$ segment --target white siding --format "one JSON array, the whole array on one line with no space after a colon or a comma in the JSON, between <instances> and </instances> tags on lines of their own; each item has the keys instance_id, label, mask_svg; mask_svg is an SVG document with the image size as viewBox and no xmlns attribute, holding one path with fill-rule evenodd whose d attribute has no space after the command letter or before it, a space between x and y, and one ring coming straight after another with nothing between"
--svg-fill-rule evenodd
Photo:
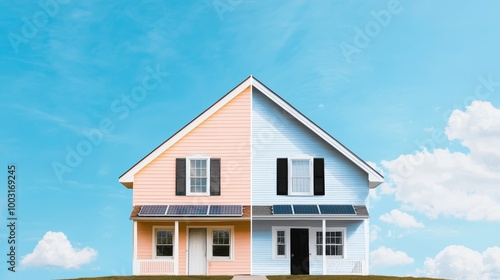
<instances>
[{"instance_id":1,"label":"white siding","mask_svg":"<svg viewBox=\"0 0 500 280\"><path fill-rule=\"evenodd\" d=\"M310 246L309 250L311 254L310 261L310 275L322 275L322 257L315 257L314 246L315 235L316 229L321 229L321 221L254 221L252 223L252 235L253 249L252 253L253 275L286 275L290 274L290 259L273 259L272 252L273 243L272 236L272 226L298 228L309 228L309 232ZM365 243L363 221L327 221L327 227L346 228L346 243L344 247L345 253L344 260L364 260L365 254Z\"/></svg>"},{"instance_id":2,"label":"white siding","mask_svg":"<svg viewBox=\"0 0 500 280\"><path fill-rule=\"evenodd\" d=\"M366 205L368 194L368 175L349 160L294 118L283 110L253 87L252 100L252 197L253 205L294 204L305 204L309 203L320 204L357 204ZM306 155L313 157L320 157L325 159L325 196L305 196L297 197L276 195L276 158L291 158L293 156Z\"/></svg>"}]
</instances>

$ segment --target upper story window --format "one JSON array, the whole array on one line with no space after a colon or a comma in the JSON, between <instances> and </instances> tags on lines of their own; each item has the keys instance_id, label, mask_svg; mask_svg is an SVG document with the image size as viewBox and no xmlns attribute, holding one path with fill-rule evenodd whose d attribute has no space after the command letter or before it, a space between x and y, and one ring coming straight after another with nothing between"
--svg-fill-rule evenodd
<instances>
[{"instance_id":1,"label":"upper story window","mask_svg":"<svg viewBox=\"0 0 500 280\"><path fill-rule=\"evenodd\" d=\"M317 195L325 195L324 185L325 187L324 170L324 158L277 158L277 195L304 195L308 196Z\"/></svg>"},{"instance_id":2,"label":"upper story window","mask_svg":"<svg viewBox=\"0 0 500 280\"><path fill-rule=\"evenodd\" d=\"M188 195L209 195L209 189L210 181L209 179L210 161L208 158L187 158L187 181L188 185L187 192Z\"/></svg>"},{"instance_id":3,"label":"upper story window","mask_svg":"<svg viewBox=\"0 0 500 280\"><path fill-rule=\"evenodd\" d=\"M221 158L210 158L210 156L197 154L199 155L191 155L185 158L176 158L176 170L175 174L176 182L176 195L220 195L221 193L220 177L221 171Z\"/></svg>"},{"instance_id":4,"label":"upper story window","mask_svg":"<svg viewBox=\"0 0 500 280\"><path fill-rule=\"evenodd\" d=\"M313 195L312 188L312 159L289 159L289 166L291 167L289 171L290 183L291 187L289 190L290 195Z\"/></svg>"}]
</instances>

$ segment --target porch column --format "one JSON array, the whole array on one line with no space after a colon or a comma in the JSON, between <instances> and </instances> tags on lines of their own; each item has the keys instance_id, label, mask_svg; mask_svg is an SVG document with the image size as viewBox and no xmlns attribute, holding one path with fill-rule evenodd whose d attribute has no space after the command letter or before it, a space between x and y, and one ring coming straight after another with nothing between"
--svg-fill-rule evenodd
<instances>
[{"instance_id":1,"label":"porch column","mask_svg":"<svg viewBox=\"0 0 500 280\"><path fill-rule=\"evenodd\" d=\"M369 257L370 243L369 220L367 219L363 221L364 225L365 237L365 261L362 266L362 274L364 275L368 275L369 273L369 262L370 258Z\"/></svg>"},{"instance_id":2,"label":"porch column","mask_svg":"<svg viewBox=\"0 0 500 280\"><path fill-rule=\"evenodd\" d=\"M174 234L174 273L175 275L179 275L179 270L178 272L179 264L179 223L176 219L175 223Z\"/></svg>"},{"instance_id":3,"label":"porch column","mask_svg":"<svg viewBox=\"0 0 500 280\"><path fill-rule=\"evenodd\" d=\"M324 218L322 221L322 261L323 265L322 267L323 271L323 275L327 274L326 273L326 221Z\"/></svg>"},{"instance_id":4,"label":"porch column","mask_svg":"<svg viewBox=\"0 0 500 280\"><path fill-rule=\"evenodd\" d=\"M134 220L133 223L133 241L132 239L133 245L133 275L137 275L138 274L137 263L137 221Z\"/></svg>"}]
</instances>

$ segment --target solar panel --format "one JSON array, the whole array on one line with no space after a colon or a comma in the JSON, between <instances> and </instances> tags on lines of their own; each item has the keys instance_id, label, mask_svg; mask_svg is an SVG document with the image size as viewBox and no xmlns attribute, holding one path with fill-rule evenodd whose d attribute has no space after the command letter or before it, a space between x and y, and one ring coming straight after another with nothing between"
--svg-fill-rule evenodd
<instances>
[{"instance_id":1,"label":"solar panel","mask_svg":"<svg viewBox=\"0 0 500 280\"><path fill-rule=\"evenodd\" d=\"M294 213L297 214L319 214L318 208L317 205L295 205L293 206L294 210Z\"/></svg>"},{"instance_id":2,"label":"solar panel","mask_svg":"<svg viewBox=\"0 0 500 280\"><path fill-rule=\"evenodd\" d=\"M208 205L171 205L168 209L167 214L169 216L202 216L207 215L208 209Z\"/></svg>"},{"instance_id":3,"label":"solar panel","mask_svg":"<svg viewBox=\"0 0 500 280\"><path fill-rule=\"evenodd\" d=\"M272 207L272 211L274 215L278 214L293 214L292 207L291 205L273 205Z\"/></svg>"},{"instance_id":4,"label":"solar panel","mask_svg":"<svg viewBox=\"0 0 500 280\"><path fill-rule=\"evenodd\" d=\"M143 206L142 206L138 214L140 216L164 216L166 212L168 205L145 205Z\"/></svg>"},{"instance_id":5,"label":"solar panel","mask_svg":"<svg viewBox=\"0 0 500 280\"><path fill-rule=\"evenodd\" d=\"M323 214L356 214L356 213L353 206L351 205L319 205L319 207L322 215Z\"/></svg>"},{"instance_id":6,"label":"solar panel","mask_svg":"<svg viewBox=\"0 0 500 280\"><path fill-rule=\"evenodd\" d=\"M242 206L240 205L211 205L209 211L209 215L220 216L241 216L242 214Z\"/></svg>"}]
</instances>

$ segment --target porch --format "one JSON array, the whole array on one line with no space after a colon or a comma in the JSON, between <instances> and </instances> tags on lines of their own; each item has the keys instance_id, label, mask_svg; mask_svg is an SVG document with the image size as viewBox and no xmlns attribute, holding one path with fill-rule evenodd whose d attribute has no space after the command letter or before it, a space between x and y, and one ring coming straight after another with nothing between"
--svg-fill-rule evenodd
<instances>
[{"instance_id":1,"label":"porch","mask_svg":"<svg viewBox=\"0 0 500 280\"><path fill-rule=\"evenodd\" d=\"M355 206L354 214L323 214L319 211L312 214L298 214L297 210L290 214L280 214L286 211L276 206L254 206L252 224L252 253L253 268L252 273L258 275L286 275L290 274L321 275L369 275L368 254L369 250L368 229L368 215L365 207ZM301 208L310 207L301 204ZM294 206L294 210L301 209Z\"/></svg>"},{"instance_id":2,"label":"porch","mask_svg":"<svg viewBox=\"0 0 500 280\"><path fill-rule=\"evenodd\" d=\"M245 208L242 215L237 217L224 216L212 217L141 217L133 216L133 275L207 275L250 274L250 229L249 208Z\"/></svg>"}]
</instances>

